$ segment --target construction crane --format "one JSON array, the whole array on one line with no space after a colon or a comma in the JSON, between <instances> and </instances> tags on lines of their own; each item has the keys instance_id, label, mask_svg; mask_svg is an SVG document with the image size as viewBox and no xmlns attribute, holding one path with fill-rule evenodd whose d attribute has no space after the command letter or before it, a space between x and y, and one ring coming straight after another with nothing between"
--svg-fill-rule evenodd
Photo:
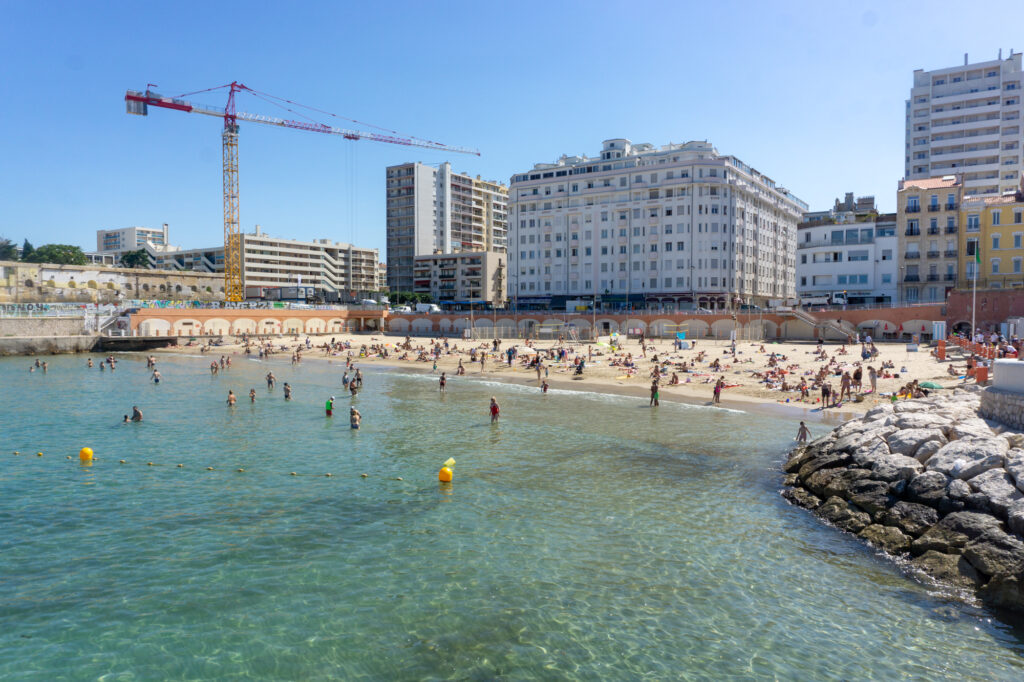
<instances>
[{"instance_id":1,"label":"construction crane","mask_svg":"<svg viewBox=\"0 0 1024 682\"><path fill-rule=\"evenodd\" d=\"M246 92L304 118L308 117L293 110L291 106L299 107L337 118L343 117L254 90L237 81L229 84L174 97L165 97L147 88L145 92L127 90L125 97L127 114L147 116L149 106L218 117L224 119L224 128L222 133L225 273L225 296L228 301L244 301L242 274L242 251L239 218L238 143L239 121L258 123L341 136L349 140L367 140L458 153L480 155L478 150L453 146L388 131L379 133L334 127L314 121L302 121L236 111L235 93ZM228 88L228 99L224 109L212 108L193 104L181 98L197 94L219 90ZM352 119L344 119L354 123L361 123Z\"/></svg>"}]
</instances>

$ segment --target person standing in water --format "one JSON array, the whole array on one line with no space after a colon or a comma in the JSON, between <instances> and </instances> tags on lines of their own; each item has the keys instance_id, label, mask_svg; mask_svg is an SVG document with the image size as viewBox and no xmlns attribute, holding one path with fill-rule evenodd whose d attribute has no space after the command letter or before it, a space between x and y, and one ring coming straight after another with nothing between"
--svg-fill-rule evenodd
<instances>
[{"instance_id":1,"label":"person standing in water","mask_svg":"<svg viewBox=\"0 0 1024 682\"><path fill-rule=\"evenodd\" d=\"M155 384L159 384L162 378L160 373L158 369L154 368L152 374L152 380Z\"/></svg>"},{"instance_id":2,"label":"person standing in water","mask_svg":"<svg viewBox=\"0 0 1024 682\"><path fill-rule=\"evenodd\" d=\"M492 396L490 400L489 413L490 411L491 423L498 422L500 414L500 408L497 402L495 397Z\"/></svg>"},{"instance_id":3,"label":"person standing in water","mask_svg":"<svg viewBox=\"0 0 1024 682\"><path fill-rule=\"evenodd\" d=\"M133 406L132 410L133 410L132 414L131 421L136 422L141 422L143 419L143 414L141 410L137 406Z\"/></svg>"},{"instance_id":4,"label":"person standing in water","mask_svg":"<svg viewBox=\"0 0 1024 682\"><path fill-rule=\"evenodd\" d=\"M354 407L350 407L350 425L351 429L358 430L361 424L361 415L357 409L353 406Z\"/></svg>"},{"instance_id":5,"label":"person standing in water","mask_svg":"<svg viewBox=\"0 0 1024 682\"><path fill-rule=\"evenodd\" d=\"M276 384L276 378L272 372L268 372L266 378L267 386L268 390L272 390Z\"/></svg>"},{"instance_id":6,"label":"person standing in water","mask_svg":"<svg viewBox=\"0 0 1024 682\"><path fill-rule=\"evenodd\" d=\"M254 388L251 388L249 394L250 399L251 403L255 403L256 399L256 392Z\"/></svg>"},{"instance_id":7,"label":"person standing in water","mask_svg":"<svg viewBox=\"0 0 1024 682\"><path fill-rule=\"evenodd\" d=\"M93 361L90 357L87 362L87 366L88 368L92 368L94 365Z\"/></svg>"},{"instance_id":8,"label":"person standing in water","mask_svg":"<svg viewBox=\"0 0 1024 682\"><path fill-rule=\"evenodd\" d=\"M442 371L442 374L439 380L439 389L440 393L445 393L446 389L446 373Z\"/></svg>"},{"instance_id":9,"label":"person standing in water","mask_svg":"<svg viewBox=\"0 0 1024 682\"><path fill-rule=\"evenodd\" d=\"M284 399L287 400L292 400L292 389L288 382L283 383Z\"/></svg>"},{"instance_id":10,"label":"person standing in water","mask_svg":"<svg viewBox=\"0 0 1024 682\"><path fill-rule=\"evenodd\" d=\"M650 390L651 394L649 405L655 407L659 406L659 385L657 380L652 381Z\"/></svg>"},{"instance_id":11,"label":"person standing in water","mask_svg":"<svg viewBox=\"0 0 1024 682\"><path fill-rule=\"evenodd\" d=\"M333 408L335 397L331 396L325 403L326 417L332 417L333 413Z\"/></svg>"},{"instance_id":12,"label":"person standing in water","mask_svg":"<svg viewBox=\"0 0 1024 682\"><path fill-rule=\"evenodd\" d=\"M796 439L799 443L806 443L810 434L809 430L803 421L801 420Z\"/></svg>"},{"instance_id":13,"label":"person standing in water","mask_svg":"<svg viewBox=\"0 0 1024 682\"><path fill-rule=\"evenodd\" d=\"M234 406L236 403L236 397L232 390L229 390L227 401L226 401L229 406Z\"/></svg>"}]
</instances>

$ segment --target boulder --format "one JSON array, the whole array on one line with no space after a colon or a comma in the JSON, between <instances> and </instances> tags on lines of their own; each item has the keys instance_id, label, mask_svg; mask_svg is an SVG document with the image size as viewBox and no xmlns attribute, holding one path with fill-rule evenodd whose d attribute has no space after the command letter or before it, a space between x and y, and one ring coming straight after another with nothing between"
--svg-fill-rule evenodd
<instances>
[{"instance_id":1,"label":"boulder","mask_svg":"<svg viewBox=\"0 0 1024 682\"><path fill-rule=\"evenodd\" d=\"M1024 434L1016 431L1005 431L999 435L1007 441L1011 449L1018 449L1024 447Z\"/></svg>"},{"instance_id":2,"label":"boulder","mask_svg":"<svg viewBox=\"0 0 1024 682\"><path fill-rule=\"evenodd\" d=\"M1009 505L1007 512L1007 523L1010 530L1020 536L1024 536L1024 500L1017 500Z\"/></svg>"},{"instance_id":3,"label":"boulder","mask_svg":"<svg viewBox=\"0 0 1024 682\"><path fill-rule=\"evenodd\" d=\"M995 467L1003 467L1008 447L1005 440L993 437L984 439L955 440L945 445L928 460L926 466L929 471L937 471L955 478L966 480Z\"/></svg>"},{"instance_id":4,"label":"boulder","mask_svg":"<svg viewBox=\"0 0 1024 682\"><path fill-rule=\"evenodd\" d=\"M894 413L900 415L910 413L926 412L932 409L930 405L923 401L919 400L910 400L912 401L898 402L893 405Z\"/></svg>"},{"instance_id":5,"label":"boulder","mask_svg":"<svg viewBox=\"0 0 1024 682\"><path fill-rule=\"evenodd\" d=\"M820 496L824 494L826 487L833 477L847 470L843 468L831 468L827 469L821 469L811 474L804 482L804 486L813 493Z\"/></svg>"},{"instance_id":6,"label":"boulder","mask_svg":"<svg viewBox=\"0 0 1024 682\"><path fill-rule=\"evenodd\" d=\"M982 598L989 603L1002 608L1018 611L1024 610L1024 576L1016 574L994 576L979 592Z\"/></svg>"},{"instance_id":7,"label":"boulder","mask_svg":"<svg viewBox=\"0 0 1024 682\"><path fill-rule=\"evenodd\" d=\"M852 468L842 470L841 472L830 478L823 491L823 495L826 499L830 497L837 496L847 499L849 495L849 489L852 484L861 479L869 478L871 473L869 470Z\"/></svg>"},{"instance_id":8,"label":"boulder","mask_svg":"<svg viewBox=\"0 0 1024 682\"><path fill-rule=\"evenodd\" d=\"M879 519L881 523L898 528L906 534L917 537L925 532L939 520L939 513L934 509L925 505L904 501L899 501L882 513Z\"/></svg>"},{"instance_id":9,"label":"boulder","mask_svg":"<svg viewBox=\"0 0 1024 682\"><path fill-rule=\"evenodd\" d=\"M899 414L894 423L894 426L899 429L927 429L936 428L941 429L948 424L948 419L936 414L918 413L913 414L907 413Z\"/></svg>"},{"instance_id":10,"label":"boulder","mask_svg":"<svg viewBox=\"0 0 1024 682\"><path fill-rule=\"evenodd\" d=\"M870 430L876 429L880 426L862 419L851 419L834 430L833 434L837 439L841 439L852 434L861 433Z\"/></svg>"},{"instance_id":11,"label":"boulder","mask_svg":"<svg viewBox=\"0 0 1024 682\"><path fill-rule=\"evenodd\" d=\"M884 404L875 407L867 411L864 416L864 420L869 422L883 419L893 414L893 408L891 404Z\"/></svg>"},{"instance_id":12,"label":"boulder","mask_svg":"<svg viewBox=\"0 0 1024 682\"><path fill-rule=\"evenodd\" d=\"M934 440L925 442L918 447L914 455L915 459L924 464L937 452L946 444L945 437L942 441Z\"/></svg>"},{"instance_id":13,"label":"boulder","mask_svg":"<svg viewBox=\"0 0 1024 682\"><path fill-rule=\"evenodd\" d=\"M886 437L891 453L910 457L914 457L917 450L922 444L932 441L940 442L940 446L946 443L946 439L941 430L935 428L931 429L906 429L895 432Z\"/></svg>"},{"instance_id":14,"label":"boulder","mask_svg":"<svg viewBox=\"0 0 1024 682\"><path fill-rule=\"evenodd\" d=\"M831 497L826 500L824 504L820 505L815 511L819 516L841 529L853 533L857 533L871 523L871 517L846 501L838 497Z\"/></svg>"},{"instance_id":15,"label":"boulder","mask_svg":"<svg viewBox=\"0 0 1024 682\"><path fill-rule=\"evenodd\" d=\"M804 489L798 487L796 488L787 488L782 491L781 495L792 503L805 508L813 510L819 507L821 503L821 499Z\"/></svg>"},{"instance_id":16,"label":"boulder","mask_svg":"<svg viewBox=\"0 0 1024 682\"><path fill-rule=\"evenodd\" d=\"M808 446L802 446L792 450L786 463L783 468L783 471L788 474L794 474L808 461L818 454Z\"/></svg>"},{"instance_id":17,"label":"boulder","mask_svg":"<svg viewBox=\"0 0 1024 682\"><path fill-rule=\"evenodd\" d=\"M877 480L888 481L909 480L922 472L923 465L913 458L900 455L891 455L887 458L878 460L871 465L872 477Z\"/></svg>"},{"instance_id":18,"label":"boulder","mask_svg":"<svg viewBox=\"0 0 1024 682\"><path fill-rule=\"evenodd\" d=\"M1013 449L1009 451L1006 463L1005 468L1008 473L1014 481L1018 490L1024 491L1024 456L1020 456L1021 451L1017 449Z\"/></svg>"},{"instance_id":19,"label":"boulder","mask_svg":"<svg viewBox=\"0 0 1024 682\"><path fill-rule=\"evenodd\" d=\"M938 580L959 586L968 588L980 586L984 581L974 567L960 555L947 554L931 550L912 560L911 564L926 574Z\"/></svg>"},{"instance_id":20,"label":"boulder","mask_svg":"<svg viewBox=\"0 0 1024 682\"><path fill-rule=\"evenodd\" d=\"M933 506L946 495L947 485L950 479L943 473L936 471L927 471L911 479L906 490L906 495L910 500L924 504Z\"/></svg>"},{"instance_id":21,"label":"boulder","mask_svg":"<svg viewBox=\"0 0 1024 682\"><path fill-rule=\"evenodd\" d=\"M836 440L833 446L833 451L851 453L878 440L884 440L888 435L896 431L895 427L877 427L877 425L869 424L872 428L862 431L856 431Z\"/></svg>"},{"instance_id":22,"label":"boulder","mask_svg":"<svg viewBox=\"0 0 1024 682\"><path fill-rule=\"evenodd\" d=\"M839 452L834 450L809 460L799 468L798 474L801 481L806 481L809 476L820 469L835 468L844 466L851 461L851 456L847 453Z\"/></svg>"},{"instance_id":23,"label":"boulder","mask_svg":"<svg viewBox=\"0 0 1024 682\"><path fill-rule=\"evenodd\" d=\"M884 439L879 438L867 443L854 451L851 457L853 462L857 467L871 469L875 464L892 456L887 443Z\"/></svg>"},{"instance_id":24,"label":"boulder","mask_svg":"<svg viewBox=\"0 0 1024 682\"><path fill-rule=\"evenodd\" d=\"M998 529L993 528L986 531L978 537L971 540L964 546L963 555L979 572L989 576L1019 573L1024 566L1024 542Z\"/></svg>"},{"instance_id":25,"label":"boulder","mask_svg":"<svg viewBox=\"0 0 1024 682\"><path fill-rule=\"evenodd\" d=\"M973 438L982 439L988 439L993 437L993 432L989 425L981 418L974 416L975 417L953 422L948 428L950 440L969 439Z\"/></svg>"},{"instance_id":26,"label":"boulder","mask_svg":"<svg viewBox=\"0 0 1024 682\"><path fill-rule=\"evenodd\" d=\"M799 480L798 474L792 473L794 474L785 474L783 481L783 485L787 487L791 487L797 484Z\"/></svg>"},{"instance_id":27,"label":"boulder","mask_svg":"<svg viewBox=\"0 0 1024 682\"><path fill-rule=\"evenodd\" d=\"M895 527L876 524L870 524L857 534L874 545L892 554L905 553L910 547L911 539Z\"/></svg>"},{"instance_id":28,"label":"boulder","mask_svg":"<svg viewBox=\"0 0 1024 682\"><path fill-rule=\"evenodd\" d=\"M883 511L893 505L897 501L891 493L886 482L868 479L863 479L855 482L849 487L849 501L872 515Z\"/></svg>"},{"instance_id":29,"label":"boulder","mask_svg":"<svg viewBox=\"0 0 1024 682\"><path fill-rule=\"evenodd\" d=\"M1016 501L1024 499L1024 494L1017 490L1014 481L1004 469L992 469L966 481L971 489L985 495L988 499L989 507L1005 518L1011 504Z\"/></svg>"},{"instance_id":30,"label":"boulder","mask_svg":"<svg viewBox=\"0 0 1024 682\"><path fill-rule=\"evenodd\" d=\"M962 511L948 514L912 543L911 549L914 554L922 554L930 550L946 553L960 553L967 543L982 536L985 532L991 530L1002 531L1002 523L997 519L989 515L973 512Z\"/></svg>"},{"instance_id":31,"label":"boulder","mask_svg":"<svg viewBox=\"0 0 1024 682\"><path fill-rule=\"evenodd\" d=\"M966 482L959 479L953 479L949 481L946 490L946 495L955 500L965 501L974 492L972 489Z\"/></svg>"}]
</instances>

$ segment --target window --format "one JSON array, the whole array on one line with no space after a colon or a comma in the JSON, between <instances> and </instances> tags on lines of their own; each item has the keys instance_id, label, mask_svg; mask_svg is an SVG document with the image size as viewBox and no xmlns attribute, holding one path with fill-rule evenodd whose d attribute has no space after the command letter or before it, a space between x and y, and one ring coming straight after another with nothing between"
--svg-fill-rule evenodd
<instances>
[{"instance_id":1,"label":"window","mask_svg":"<svg viewBox=\"0 0 1024 682\"><path fill-rule=\"evenodd\" d=\"M999 274L1000 259L996 258L991 260L991 274Z\"/></svg>"},{"instance_id":2,"label":"window","mask_svg":"<svg viewBox=\"0 0 1024 682\"><path fill-rule=\"evenodd\" d=\"M868 261L868 250L852 250L848 252L847 259L849 261Z\"/></svg>"},{"instance_id":3,"label":"window","mask_svg":"<svg viewBox=\"0 0 1024 682\"><path fill-rule=\"evenodd\" d=\"M892 282L892 275L890 274L882 274L881 277L881 282L884 284L891 284Z\"/></svg>"},{"instance_id":4,"label":"window","mask_svg":"<svg viewBox=\"0 0 1024 682\"><path fill-rule=\"evenodd\" d=\"M980 218L979 214L969 214L967 217L967 230L970 232L976 232L980 230Z\"/></svg>"},{"instance_id":5,"label":"window","mask_svg":"<svg viewBox=\"0 0 1024 682\"><path fill-rule=\"evenodd\" d=\"M1013 233L1013 248L1018 249L1022 248L1022 237L1024 237L1024 234L1020 233Z\"/></svg>"},{"instance_id":6,"label":"window","mask_svg":"<svg viewBox=\"0 0 1024 682\"><path fill-rule=\"evenodd\" d=\"M1000 242L1001 234L993 234L991 238L992 238L992 250L996 250L1000 248Z\"/></svg>"},{"instance_id":7,"label":"window","mask_svg":"<svg viewBox=\"0 0 1024 682\"><path fill-rule=\"evenodd\" d=\"M999 225L1000 223L1001 211L997 210L992 210L992 225Z\"/></svg>"},{"instance_id":8,"label":"window","mask_svg":"<svg viewBox=\"0 0 1024 682\"><path fill-rule=\"evenodd\" d=\"M883 249L882 252L881 259L884 261L893 259L893 253L892 249Z\"/></svg>"}]
</instances>

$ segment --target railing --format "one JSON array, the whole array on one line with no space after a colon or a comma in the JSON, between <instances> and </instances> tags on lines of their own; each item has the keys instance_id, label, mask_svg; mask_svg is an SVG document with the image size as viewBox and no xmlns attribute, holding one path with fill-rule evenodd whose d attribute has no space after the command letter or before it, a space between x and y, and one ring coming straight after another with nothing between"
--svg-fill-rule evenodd
<instances>
[{"instance_id":1,"label":"railing","mask_svg":"<svg viewBox=\"0 0 1024 682\"><path fill-rule=\"evenodd\" d=\"M937 235L941 232L940 228L936 227L929 227L927 231L928 236L929 235Z\"/></svg>"},{"instance_id":2,"label":"railing","mask_svg":"<svg viewBox=\"0 0 1024 682\"><path fill-rule=\"evenodd\" d=\"M959 205L958 204L954 202L955 203L947 203L945 206L946 210L957 210L957 209Z\"/></svg>"},{"instance_id":3,"label":"railing","mask_svg":"<svg viewBox=\"0 0 1024 682\"><path fill-rule=\"evenodd\" d=\"M934 258L939 258L941 252L936 250L937 251L928 251L927 253L927 257L931 259Z\"/></svg>"},{"instance_id":4,"label":"railing","mask_svg":"<svg viewBox=\"0 0 1024 682\"><path fill-rule=\"evenodd\" d=\"M920 228L908 228L904 231L906 236L920 236Z\"/></svg>"},{"instance_id":5,"label":"railing","mask_svg":"<svg viewBox=\"0 0 1024 682\"><path fill-rule=\"evenodd\" d=\"M950 281L955 282L957 278L957 274L952 274L948 273L944 275L944 281Z\"/></svg>"},{"instance_id":6,"label":"railing","mask_svg":"<svg viewBox=\"0 0 1024 682\"><path fill-rule=\"evenodd\" d=\"M904 254L904 258L909 260L912 259L918 259L922 256L920 256L920 252L907 252Z\"/></svg>"},{"instance_id":7,"label":"railing","mask_svg":"<svg viewBox=\"0 0 1024 682\"><path fill-rule=\"evenodd\" d=\"M938 274L928 274L927 277L927 281L930 282L935 282L939 281L940 277Z\"/></svg>"},{"instance_id":8,"label":"railing","mask_svg":"<svg viewBox=\"0 0 1024 682\"><path fill-rule=\"evenodd\" d=\"M920 279L919 275L914 275L908 274L904 276L904 282L918 282L921 280Z\"/></svg>"},{"instance_id":9,"label":"railing","mask_svg":"<svg viewBox=\"0 0 1024 682\"><path fill-rule=\"evenodd\" d=\"M956 258L958 254L958 250L946 250L943 255L947 258Z\"/></svg>"},{"instance_id":10,"label":"railing","mask_svg":"<svg viewBox=\"0 0 1024 682\"><path fill-rule=\"evenodd\" d=\"M921 209L919 205L907 205L905 209L905 213L918 213Z\"/></svg>"},{"instance_id":11,"label":"railing","mask_svg":"<svg viewBox=\"0 0 1024 682\"><path fill-rule=\"evenodd\" d=\"M941 208L942 207L938 204L930 204L928 207L928 211L931 212L936 212L940 210Z\"/></svg>"},{"instance_id":12,"label":"railing","mask_svg":"<svg viewBox=\"0 0 1024 682\"><path fill-rule=\"evenodd\" d=\"M953 225L955 226L946 226L945 231L946 234L953 234L957 233L958 229L957 226Z\"/></svg>"}]
</instances>

